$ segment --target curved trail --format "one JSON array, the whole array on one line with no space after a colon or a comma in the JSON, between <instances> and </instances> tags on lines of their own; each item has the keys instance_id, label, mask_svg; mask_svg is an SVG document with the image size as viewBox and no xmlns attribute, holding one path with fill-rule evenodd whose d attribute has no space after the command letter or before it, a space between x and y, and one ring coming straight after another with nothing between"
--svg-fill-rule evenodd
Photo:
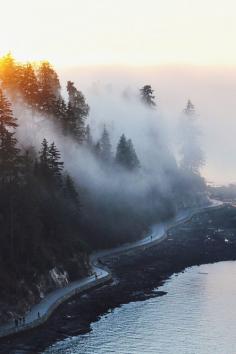
<instances>
[{"instance_id":1,"label":"curved trail","mask_svg":"<svg viewBox=\"0 0 236 354\"><path fill-rule=\"evenodd\" d=\"M55 309L66 300L74 295L95 287L104 284L112 279L112 275L109 270L102 266L100 259L105 257L133 251L144 248L150 247L162 241L166 237L167 231L179 224L189 221L194 215L205 212L207 210L221 207L225 204L221 202L212 200L212 204L205 207L197 208L178 213L174 218L165 223L159 224L153 226L150 233L143 239L117 247L111 249L94 252L90 257L93 274L78 281L72 282L67 286L63 288L57 289L45 296L45 297L39 304L35 305L25 317L25 324L15 327L15 322L10 322L0 327L0 339L7 336L34 328L46 322Z\"/></svg>"}]
</instances>

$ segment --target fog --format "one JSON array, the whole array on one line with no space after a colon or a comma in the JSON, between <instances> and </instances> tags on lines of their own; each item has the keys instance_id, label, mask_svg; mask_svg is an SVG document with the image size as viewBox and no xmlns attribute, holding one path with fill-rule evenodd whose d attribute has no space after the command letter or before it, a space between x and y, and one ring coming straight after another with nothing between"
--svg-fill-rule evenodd
<instances>
[{"instance_id":1,"label":"fog","mask_svg":"<svg viewBox=\"0 0 236 354\"><path fill-rule=\"evenodd\" d=\"M186 103L187 99L191 99L195 106L198 114L198 119L202 132L202 148L205 152L206 163L202 171L207 180L217 183L230 183L236 181L236 158L234 153L236 146L235 136L236 126L235 114L236 108L235 96L236 92L236 70L232 67L211 67L187 66L164 66L149 68L115 67L85 67L65 69L60 69L60 75L63 83L71 76L75 82L85 94L91 107L91 115L90 119L95 120L95 112L97 112L96 119L116 124L120 130L126 121L126 130L131 132L132 128L122 114L122 108L111 113L110 109L120 92L124 91L124 96L134 101L134 97L140 87L146 83L151 84L155 90L158 104L158 123L174 138L174 132L181 113ZM128 122L139 122L139 116L133 110L133 116L128 118ZM105 95L104 90L109 98L104 107L104 100L99 97ZM138 132L132 131L132 136L138 143Z\"/></svg>"},{"instance_id":2,"label":"fog","mask_svg":"<svg viewBox=\"0 0 236 354\"><path fill-rule=\"evenodd\" d=\"M165 119L157 110L151 109L142 104L136 91L117 89L104 85L92 85L88 89L86 96L90 107L90 112L87 122L90 126L94 144L100 139L105 125L110 135L113 156L115 157L116 149L120 136L124 133L127 138L131 138L141 164L142 168L134 173L130 173L122 169L104 167L88 149L76 143L69 137L63 136L60 127L56 125L54 121L49 118L26 109L22 104L14 104L14 113L18 120L17 137L21 147L26 148L33 146L38 151L41 147L41 142L45 137L49 143L54 141L59 149L66 168L80 186L87 188L100 195L105 192L115 194L116 198L121 194L128 199L132 197L143 198L153 187L158 185L161 193L166 194L170 192L170 184L164 173L168 169L173 169L176 165L174 153L178 153L178 147L179 143L175 129L178 125L172 126L167 115Z\"/></svg>"},{"instance_id":3,"label":"fog","mask_svg":"<svg viewBox=\"0 0 236 354\"><path fill-rule=\"evenodd\" d=\"M199 131L202 122L198 116L193 119L188 114L184 116L183 111L189 97L198 106L191 95L187 96L176 88L175 105L171 101L170 96L165 97L164 92L168 85L161 85L161 78L158 81L163 92L155 85L153 73L149 71L149 76L142 72L143 77L138 73L128 69L121 72L106 70L102 72L94 71L73 72L61 73L62 94L67 100L65 88L67 80L73 80L79 90L83 92L90 107L90 111L86 123L90 125L93 143L90 147L85 143L81 145L63 130L60 122L56 117L43 115L37 112L33 112L21 101L13 99L13 105L14 115L18 118L17 139L21 149L34 148L37 153L40 149L43 138L47 139L49 144L54 142L59 150L67 172L72 176L78 189L83 210L81 214L81 222L87 235L91 235L93 244L98 240L96 235L100 234L97 246L102 242L107 245L115 239L119 242L134 238L141 234L149 225L166 219L174 215L177 210L207 203L207 196L205 192L205 184L199 174L199 157L204 148ZM115 161L117 145L122 134L128 139L132 139L141 167L132 168ZM107 160L96 152L96 144L101 138L105 126L109 134L112 148L112 157ZM146 105L141 101L139 89L146 84L151 84L156 92L156 107ZM133 159L127 150L123 150L125 158ZM170 84L170 95L173 93L173 85Z\"/></svg>"}]
</instances>

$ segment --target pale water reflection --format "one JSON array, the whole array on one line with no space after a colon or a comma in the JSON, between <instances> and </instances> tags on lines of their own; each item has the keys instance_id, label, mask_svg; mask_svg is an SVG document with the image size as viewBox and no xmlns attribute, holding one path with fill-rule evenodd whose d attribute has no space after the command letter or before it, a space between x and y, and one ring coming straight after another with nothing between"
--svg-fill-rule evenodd
<instances>
[{"instance_id":1,"label":"pale water reflection","mask_svg":"<svg viewBox=\"0 0 236 354\"><path fill-rule=\"evenodd\" d=\"M112 353L121 354L229 354L236 354L236 262L222 262L213 264L190 268L177 276L172 276L161 289L167 291L167 295L140 302L130 303L114 310L113 312L103 316L99 321L92 324L92 332L55 343L43 353L48 354L108 354Z\"/></svg>"}]
</instances>

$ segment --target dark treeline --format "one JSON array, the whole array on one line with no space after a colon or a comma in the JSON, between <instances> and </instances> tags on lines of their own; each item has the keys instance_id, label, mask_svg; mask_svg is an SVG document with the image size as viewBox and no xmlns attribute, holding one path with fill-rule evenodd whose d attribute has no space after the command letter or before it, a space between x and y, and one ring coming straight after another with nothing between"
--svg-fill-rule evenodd
<instances>
[{"instance_id":1,"label":"dark treeline","mask_svg":"<svg viewBox=\"0 0 236 354\"><path fill-rule=\"evenodd\" d=\"M6 286L0 290L0 299L13 293L13 301L17 298L30 297L30 290L35 285L34 291L37 292L42 276L48 274L50 270L57 267L67 271L69 279L79 278L88 272L87 254L94 248L103 248L140 237L150 224L167 218L174 214L178 208L186 207L192 202L200 202L205 190L205 184L199 173L199 168L203 161L201 151L195 148L194 156L188 153L188 147L183 145L183 157L178 167L174 157L169 157L171 163L163 170L164 178L168 183L168 189L162 189L157 182L147 187L143 193L138 191L149 172L144 169L131 139L122 134L114 151L112 145L109 131L105 125L99 139L95 139L87 122L89 107L82 92L76 88L72 81L67 82L68 101L62 97L60 83L57 73L47 61L36 65L17 63L9 53L0 60L0 231L1 244L0 253L0 282ZM59 149L54 142L43 139L40 149L35 146L25 146L23 141L18 141L16 132L19 123L13 113L13 107L16 102L33 114L41 114L53 122L62 135L71 139L71 143L86 150L93 158L111 185L116 178L120 183L117 188L109 188L105 184L96 190L85 184L80 185L78 178L73 179L64 166ZM140 91L140 100L150 109L156 109L154 93L150 85L145 85ZM184 113L187 118L194 116L194 105L189 101ZM44 284L46 290L51 286ZM100 177L93 175L94 180Z\"/></svg>"},{"instance_id":2,"label":"dark treeline","mask_svg":"<svg viewBox=\"0 0 236 354\"><path fill-rule=\"evenodd\" d=\"M4 286L0 290L5 294L9 292L20 297L25 288L22 284L22 276L25 283L29 285L39 281L38 276L47 272L55 266L64 265L73 277L83 276L86 272L86 247L79 235L80 204L78 192L70 175L63 171L63 163L60 158L60 153L53 142L49 144L44 138L40 151L19 150L15 133L18 121L14 118L10 104L0 89L0 204L0 238L1 242L0 255L1 270L0 275L0 280Z\"/></svg>"}]
</instances>

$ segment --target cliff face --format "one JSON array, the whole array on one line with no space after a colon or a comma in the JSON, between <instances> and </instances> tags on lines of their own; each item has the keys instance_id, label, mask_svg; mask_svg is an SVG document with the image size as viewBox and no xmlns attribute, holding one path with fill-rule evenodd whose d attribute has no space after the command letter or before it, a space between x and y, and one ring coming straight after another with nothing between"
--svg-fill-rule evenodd
<instances>
[{"instance_id":1,"label":"cliff face","mask_svg":"<svg viewBox=\"0 0 236 354\"><path fill-rule=\"evenodd\" d=\"M2 269L0 272L0 282L6 286L1 286L0 295L0 323L3 323L19 316L23 316L26 312L30 311L31 307L42 300L48 293L56 289L67 285L75 279L81 278L89 274L90 270L89 259L87 253L81 253L73 258L67 259L62 263L58 264L44 272L31 274L31 278L26 272L21 274L21 276L16 280L7 272L2 273ZM1 282L5 279L5 283Z\"/></svg>"}]
</instances>

